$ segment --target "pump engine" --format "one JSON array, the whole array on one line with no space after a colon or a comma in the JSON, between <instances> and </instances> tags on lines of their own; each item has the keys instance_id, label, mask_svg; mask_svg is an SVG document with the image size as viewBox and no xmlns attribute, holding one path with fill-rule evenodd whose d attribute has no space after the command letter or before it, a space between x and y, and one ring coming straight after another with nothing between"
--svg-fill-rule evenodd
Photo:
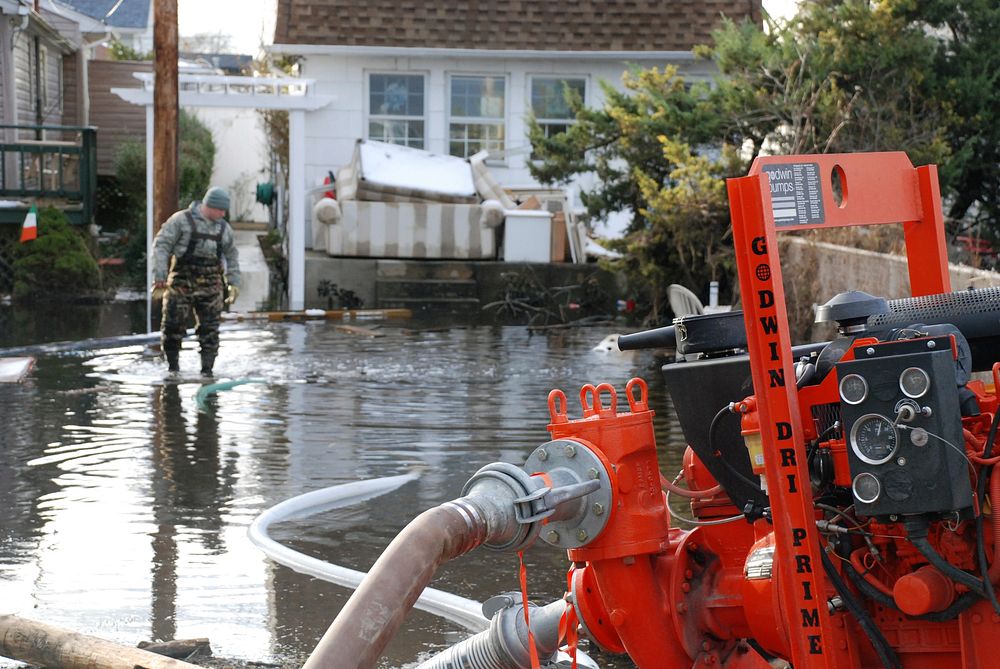
<instances>
[{"instance_id":1,"label":"pump engine","mask_svg":"<svg viewBox=\"0 0 1000 669\"><path fill-rule=\"evenodd\" d=\"M998 366L989 361L1000 352L1000 329L988 336L983 327L1000 307L1000 289L988 289L889 301L854 292L841 295L819 309L820 318L840 318L837 340L795 348L795 383L804 447L768 448L762 439L760 398L742 394L751 381L750 360L738 340L679 346L689 359L665 365L663 372L689 446L678 481L660 481L671 496L688 498L695 529L662 528L663 548L646 555L629 554L632 565L613 576L601 573L609 565L590 556L591 544L571 550L572 598L587 635L604 648L628 653L639 667L768 666L764 660L795 659L794 634L804 636L803 650L834 667L993 667L998 613L993 587L1000 576L1000 522L991 511L991 499L1000 499L1000 476L991 475L996 453ZM807 528L791 526L785 546L776 535L776 492L810 492L819 561L804 550ZM728 332L737 314L680 318L672 329L621 337L622 349L659 345L669 336L701 337L704 327ZM585 401L580 421L567 421L555 413L550 431L563 442L576 439L603 454L609 450L596 434L602 411L608 421L612 414L604 405L594 412ZM807 604L789 612L779 597L782 586L798 588ZM619 600L618 578L647 593L647 601ZM608 478L632 480L631 468L613 461ZM782 473L770 479L764 461L775 457ZM617 489L615 509L629 505L629 494ZM842 314L875 309L855 322ZM633 503L648 508L651 488ZM663 617L655 624L642 612L659 611ZM976 370L992 372L988 381L972 378ZM976 357L961 327L974 334ZM778 428L775 446L792 439ZM661 630L635 630L630 620ZM658 511L669 516L666 500ZM801 463L808 476L796 476Z\"/></svg>"}]
</instances>

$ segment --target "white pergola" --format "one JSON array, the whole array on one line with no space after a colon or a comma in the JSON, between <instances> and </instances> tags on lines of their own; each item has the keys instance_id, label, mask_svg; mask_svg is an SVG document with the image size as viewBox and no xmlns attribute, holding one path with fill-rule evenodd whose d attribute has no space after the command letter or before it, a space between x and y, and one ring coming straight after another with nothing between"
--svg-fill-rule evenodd
<instances>
[{"instance_id":1,"label":"white pergola","mask_svg":"<svg viewBox=\"0 0 1000 669\"><path fill-rule=\"evenodd\" d=\"M289 307L293 310L304 309L305 270L305 208L307 192L304 174L305 132L305 112L317 110L329 104L335 98L315 94L315 83L312 79L188 74L179 74L178 79L180 107L205 107L271 109L289 111L289 218L287 226ZM142 85L138 88L111 88L112 92L129 103L146 106L147 261L147 296L152 283L153 195L153 132L154 128L153 73L134 73Z\"/></svg>"}]
</instances>

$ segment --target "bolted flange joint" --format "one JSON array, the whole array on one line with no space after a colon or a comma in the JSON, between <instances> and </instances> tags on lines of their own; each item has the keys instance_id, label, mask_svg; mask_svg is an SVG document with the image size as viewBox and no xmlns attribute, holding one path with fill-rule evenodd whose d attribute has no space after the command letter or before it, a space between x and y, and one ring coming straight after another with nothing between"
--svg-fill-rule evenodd
<instances>
[{"instance_id":1,"label":"bolted flange joint","mask_svg":"<svg viewBox=\"0 0 1000 669\"><path fill-rule=\"evenodd\" d=\"M485 466L475 473L464 486L462 500L476 507L487 523L487 538L483 545L490 549L519 551L531 546L537 537L541 526L540 514L544 513L543 504L534 494L546 487L540 478L533 477L517 466L509 463L496 462Z\"/></svg>"},{"instance_id":2,"label":"bolted flange joint","mask_svg":"<svg viewBox=\"0 0 1000 669\"><path fill-rule=\"evenodd\" d=\"M595 540L607 524L612 503L611 479L604 464L587 442L568 438L548 442L538 447L526 460L525 469L545 476L552 487L538 490L533 496L541 501L547 530L541 537L545 542L557 547L567 549L579 548Z\"/></svg>"}]
</instances>

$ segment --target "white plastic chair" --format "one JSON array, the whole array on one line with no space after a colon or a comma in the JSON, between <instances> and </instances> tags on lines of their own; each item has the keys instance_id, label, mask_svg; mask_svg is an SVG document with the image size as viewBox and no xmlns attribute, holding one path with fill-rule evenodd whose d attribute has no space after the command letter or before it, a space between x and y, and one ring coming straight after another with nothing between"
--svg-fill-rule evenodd
<instances>
[{"instance_id":1,"label":"white plastic chair","mask_svg":"<svg viewBox=\"0 0 1000 669\"><path fill-rule=\"evenodd\" d=\"M699 315L704 312L704 308L700 300L692 291L680 284L671 284L668 288L668 301L676 319L678 318L690 315Z\"/></svg>"}]
</instances>

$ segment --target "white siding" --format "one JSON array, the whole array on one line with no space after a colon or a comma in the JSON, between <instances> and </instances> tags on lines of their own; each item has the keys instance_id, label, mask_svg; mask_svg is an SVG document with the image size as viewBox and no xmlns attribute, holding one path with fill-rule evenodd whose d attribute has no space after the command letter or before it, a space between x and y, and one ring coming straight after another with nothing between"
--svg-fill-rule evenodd
<instances>
[{"instance_id":1,"label":"white siding","mask_svg":"<svg viewBox=\"0 0 1000 669\"><path fill-rule=\"evenodd\" d=\"M33 112L34 106L31 97L31 91L30 78L32 70L29 61L29 48L34 41L22 32L16 38L13 52L15 69L15 124L34 124L35 120Z\"/></svg>"},{"instance_id":2,"label":"white siding","mask_svg":"<svg viewBox=\"0 0 1000 669\"><path fill-rule=\"evenodd\" d=\"M587 79L587 105L600 105L603 99L598 82L603 79L621 89L621 77L628 65L624 63L605 60L513 59L462 59L433 57L383 57L323 56L311 55L302 64L302 76L317 80L317 93L335 96L335 101L328 107L306 115L306 140L305 177L309 186L320 183L328 171L334 171L351 160L355 140L365 137L367 130L367 72L412 72L426 75L425 103L426 149L438 153L448 153L448 77L454 74L499 74L507 77L506 108L506 144L508 157L504 165L490 165L490 170L501 184L508 187L537 185L529 174L530 145L527 138L527 115L531 75L552 75ZM694 77L709 77L710 66L700 61L688 61L678 64ZM569 188L577 205L579 186L588 187L590 182L578 182ZM647 66L668 64L660 63L642 63Z\"/></svg>"},{"instance_id":3,"label":"white siding","mask_svg":"<svg viewBox=\"0 0 1000 669\"><path fill-rule=\"evenodd\" d=\"M10 94L6 92L13 77L13 70L11 61L12 53L7 47L0 49L0 124L8 124L7 114L6 99ZM6 20L0 19L0 45L10 45L10 23ZM0 137L3 137L3 133L0 133Z\"/></svg>"},{"instance_id":4,"label":"white siding","mask_svg":"<svg viewBox=\"0 0 1000 669\"><path fill-rule=\"evenodd\" d=\"M257 183L266 181L269 168L266 140L257 111L252 109L201 108L187 110L192 112L212 131L216 151L211 183L229 190L232 200L231 213L237 220L267 222L269 217L268 209L255 201Z\"/></svg>"},{"instance_id":5,"label":"white siding","mask_svg":"<svg viewBox=\"0 0 1000 669\"><path fill-rule=\"evenodd\" d=\"M34 66L35 50L35 37L27 33L20 33L15 40L13 54L15 71L16 124L33 125L37 123L34 89L35 70ZM62 96L62 67L63 53L43 38L40 43L40 51L44 52L42 58L45 71L42 81L45 91L42 115L44 125L61 125L63 113Z\"/></svg>"},{"instance_id":6,"label":"white siding","mask_svg":"<svg viewBox=\"0 0 1000 669\"><path fill-rule=\"evenodd\" d=\"M61 51L44 45L40 48L45 51L44 64L46 72L43 82L45 89L44 96L43 121L44 125L62 125L64 112L63 83L63 55Z\"/></svg>"}]
</instances>

